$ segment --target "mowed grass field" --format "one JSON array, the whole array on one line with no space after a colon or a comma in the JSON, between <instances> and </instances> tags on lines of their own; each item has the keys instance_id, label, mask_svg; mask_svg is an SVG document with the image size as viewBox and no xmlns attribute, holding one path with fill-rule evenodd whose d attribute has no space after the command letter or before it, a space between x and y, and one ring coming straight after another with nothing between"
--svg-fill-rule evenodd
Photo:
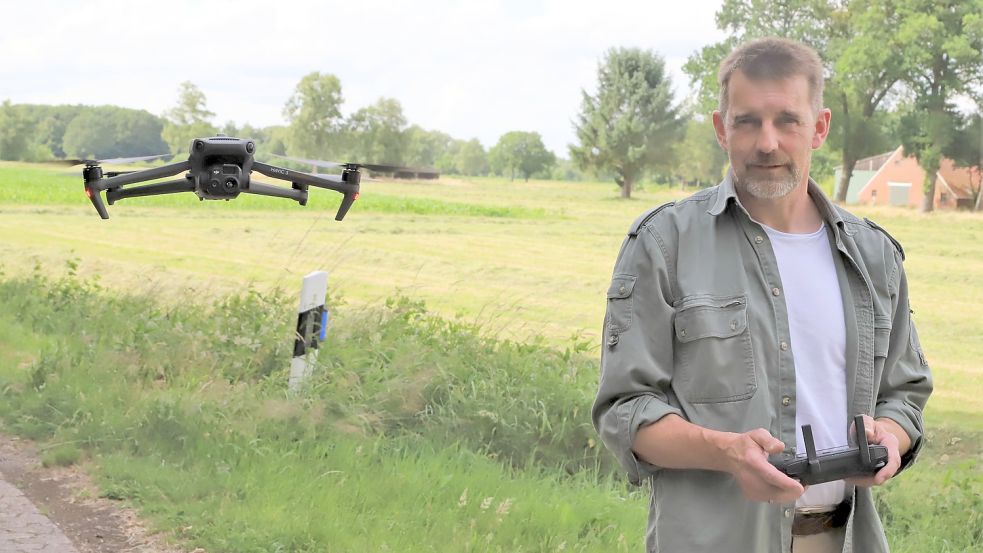
<instances>
[{"instance_id":1,"label":"mowed grass field","mask_svg":"<svg viewBox=\"0 0 983 553\"><path fill-rule=\"evenodd\" d=\"M248 286L294 290L304 274L316 270L330 271L329 293L355 304L376 304L397 291L425 301L431 310L479 324L491 334L520 340L540 335L560 341L575 335L596 339L603 320L605 291L620 243L633 219L648 208L693 192L662 188L636 192L632 201L619 200L614 184L446 178L436 182L365 182L361 197L343 222L333 221L339 195L325 190L312 190L307 208L288 200L243 196L231 202L201 202L191 194L129 199L109 207L111 220L100 220L84 196L79 176L59 168L7 163L0 165L0 257L9 271L26 271L38 264L60 271L67 259L78 259L81 274L122 289L157 290L165 297L222 296ZM929 413L944 413L946 422L983 430L983 236L983 214L940 212L924 215L909 209L854 207L854 213L878 222L903 244L916 324L937 382Z\"/></svg>"},{"instance_id":2,"label":"mowed grass field","mask_svg":"<svg viewBox=\"0 0 983 553\"><path fill-rule=\"evenodd\" d=\"M78 273L66 281L37 287L38 301L23 297L33 282L0 286L11 313L0 314L0 388L9 400L0 413L18 433L53 441L50 451L70 460L93 455L108 496L135 500L165 532L192 525L196 530L180 537L211 551L334 550L482 551L639 550L644 526L646 493L563 463L566 458L593 459L596 449L587 417L599 354L597 344L611 268L627 227L643 210L693 192L662 187L639 191L631 201L619 200L614 184L445 178L435 182L364 182L361 197L343 223L332 220L339 198L331 191L313 190L307 208L283 199L243 197L232 202L199 202L192 194L125 200L109 208L111 220L100 220L82 193L81 178L53 167L0 163L0 280ZM925 416L930 442L918 465L878 495L894 551L976 551L983 542L983 367L983 215L943 212L924 215L905 209L854 208L889 230L903 245L916 323L935 376L936 390ZM198 311L195 304L256 291L293 297L304 273L328 269L330 294L343 317L334 343L321 355L327 370L301 405L284 402L279 364L289 345L270 331L265 306L243 308L252 298ZM88 293L73 288L96 281L106 297L149 294L165 308L148 307L137 300L100 308ZM63 315L33 315L31 326L15 319L61 301L74 306ZM420 300L447 323L436 322L392 297ZM474 327L482 336L510 340L511 346L469 345ZM326 524L312 513L350 513ZM299 467L300 476L284 474L287 465ZM77 330L78 340L53 338ZM132 315L149 311L149 323ZM512 459L504 470L494 460ZM115 336L95 335L103 327Z\"/></svg>"}]
</instances>

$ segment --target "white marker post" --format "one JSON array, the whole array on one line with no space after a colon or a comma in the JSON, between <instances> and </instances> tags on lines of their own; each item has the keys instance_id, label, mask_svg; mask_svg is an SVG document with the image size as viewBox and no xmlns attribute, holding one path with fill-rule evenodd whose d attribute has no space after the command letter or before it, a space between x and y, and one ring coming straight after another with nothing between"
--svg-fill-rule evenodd
<instances>
[{"instance_id":1,"label":"white marker post","mask_svg":"<svg viewBox=\"0 0 983 553\"><path fill-rule=\"evenodd\" d=\"M325 340L328 314L325 304L328 273L324 271L316 271L304 276L300 298L293 356L291 363L288 387L291 392L297 392L304 382L311 374L316 361L319 342Z\"/></svg>"}]
</instances>

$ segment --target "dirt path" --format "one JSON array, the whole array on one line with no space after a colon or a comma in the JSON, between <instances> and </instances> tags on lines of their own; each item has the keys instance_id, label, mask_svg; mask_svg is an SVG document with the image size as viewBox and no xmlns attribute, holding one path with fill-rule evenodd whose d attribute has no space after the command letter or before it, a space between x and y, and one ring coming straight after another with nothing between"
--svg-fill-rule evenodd
<instances>
[{"instance_id":1,"label":"dirt path","mask_svg":"<svg viewBox=\"0 0 983 553\"><path fill-rule=\"evenodd\" d=\"M0 551L7 553L183 553L181 549L166 546L160 536L150 534L138 520L132 510L124 507L119 502L99 497L93 482L83 471L75 467L61 468L43 468L33 444L0 433ZM200 548L195 553L205 553Z\"/></svg>"}]
</instances>

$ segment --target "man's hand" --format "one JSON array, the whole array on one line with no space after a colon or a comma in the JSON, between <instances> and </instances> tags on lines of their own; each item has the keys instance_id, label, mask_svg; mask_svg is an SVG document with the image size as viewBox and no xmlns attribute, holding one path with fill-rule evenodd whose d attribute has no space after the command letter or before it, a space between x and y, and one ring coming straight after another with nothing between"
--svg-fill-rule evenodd
<instances>
[{"instance_id":1,"label":"man's hand","mask_svg":"<svg viewBox=\"0 0 983 553\"><path fill-rule=\"evenodd\" d=\"M784 444L762 427L742 434L730 434L722 444L724 454L727 460L728 470L735 478L745 497L751 501L788 502L796 500L804 493L805 489L802 484L784 474L768 462L768 455L781 453L784 449Z\"/></svg>"},{"instance_id":2,"label":"man's hand","mask_svg":"<svg viewBox=\"0 0 983 553\"><path fill-rule=\"evenodd\" d=\"M857 486L868 487L881 485L896 474L900 467L901 461L901 444L898 436L898 432L903 434L906 439L908 437L900 427L889 419L873 419L867 415L863 415L865 431L868 443L885 446L888 451L888 463L872 476L848 478L846 481ZM849 434L852 441L856 444L856 429L855 424L851 423ZM906 451L908 446L903 447Z\"/></svg>"}]
</instances>

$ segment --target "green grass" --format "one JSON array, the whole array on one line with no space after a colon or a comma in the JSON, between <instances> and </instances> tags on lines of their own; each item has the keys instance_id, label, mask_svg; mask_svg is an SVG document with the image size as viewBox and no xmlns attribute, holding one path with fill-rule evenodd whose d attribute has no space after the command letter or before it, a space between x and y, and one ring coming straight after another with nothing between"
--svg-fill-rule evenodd
<instances>
[{"instance_id":1,"label":"green grass","mask_svg":"<svg viewBox=\"0 0 983 553\"><path fill-rule=\"evenodd\" d=\"M135 200L110 207L111 221L98 220L73 177L43 193L24 188L61 177L44 168L0 163L0 255L6 272L0 290L0 410L7 429L44 441L51 463L86 462L101 475L104 494L135 501L157 526L210 551L405 550L558 550L640 550L648 499L644 490L625 490L607 453L598 449L587 416L597 379L597 339L611 267L626 227L645 208L688 193L654 186L631 201L618 200L613 184L476 179L418 183L369 182L345 222L334 222L328 191L315 191L307 209L285 200L241 198L237 201L150 205ZM981 543L983 392L978 361L983 355L983 232L983 216L858 207L856 213L876 220L904 244L916 323L935 375L936 390L925 416L931 440L919 463L878 493L894 551L977 551ZM301 276L315 269L329 269L334 324L314 382L297 401L284 394L293 293ZM511 498L505 518L490 514ZM467 487L466 507L457 505Z\"/></svg>"}]
</instances>

